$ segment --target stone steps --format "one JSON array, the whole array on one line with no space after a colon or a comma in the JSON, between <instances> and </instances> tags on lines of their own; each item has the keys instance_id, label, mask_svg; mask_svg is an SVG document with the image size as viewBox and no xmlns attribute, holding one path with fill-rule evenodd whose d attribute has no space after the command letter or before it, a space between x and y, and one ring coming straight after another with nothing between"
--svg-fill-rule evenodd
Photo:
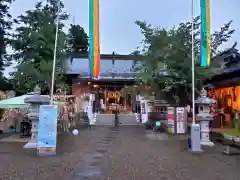
<instances>
[{"instance_id":1,"label":"stone steps","mask_svg":"<svg viewBox=\"0 0 240 180\"><path fill-rule=\"evenodd\" d=\"M95 125L106 125L113 126L115 121L115 115L113 114L99 114L96 116L96 120ZM137 125L139 124L136 119L136 116L133 114L120 114L118 115L119 121L119 125Z\"/></svg>"}]
</instances>

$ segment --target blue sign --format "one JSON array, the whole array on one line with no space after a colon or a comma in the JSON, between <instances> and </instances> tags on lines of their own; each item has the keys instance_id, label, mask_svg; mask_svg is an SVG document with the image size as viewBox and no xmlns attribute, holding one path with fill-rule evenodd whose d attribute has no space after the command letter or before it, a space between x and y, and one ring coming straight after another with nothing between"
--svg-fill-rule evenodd
<instances>
[{"instance_id":1,"label":"blue sign","mask_svg":"<svg viewBox=\"0 0 240 180\"><path fill-rule=\"evenodd\" d=\"M39 116L38 133L38 145L39 153L43 152L47 152L45 153L48 154L56 153L56 149L57 133L57 117L58 115L57 110L57 106L53 105L41 105L40 108ZM42 152L41 150L42 148Z\"/></svg>"}]
</instances>

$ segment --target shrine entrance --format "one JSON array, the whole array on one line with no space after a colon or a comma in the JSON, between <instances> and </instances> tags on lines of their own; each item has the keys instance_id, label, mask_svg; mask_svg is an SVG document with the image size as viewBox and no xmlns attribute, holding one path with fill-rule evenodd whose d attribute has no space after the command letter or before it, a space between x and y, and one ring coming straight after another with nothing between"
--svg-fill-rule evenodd
<instances>
[{"instance_id":1,"label":"shrine entrance","mask_svg":"<svg viewBox=\"0 0 240 180\"><path fill-rule=\"evenodd\" d=\"M113 97L114 98L111 97L107 99L107 104L111 104L115 103L119 104L119 102L117 98Z\"/></svg>"},{"instance_id":2,"label":"shrine entrance","mask_svg":"<svg viewBox=\"0 0 240 180\"><path fill-rule=\"evenodd\" d=\"M123 81L101 80L93 80L89 81L83 80L79 81L78 79L74 85L74 94L76 94L76 96L81 96L88 93L95 94L94 102L94 109L98 112L102 114L110 114L112 113L112 109L117 107L121 114L128 114L132 112L132 108L133 100L132 95L131 93L127 93L122 91L126 86L130 86L135 82L131 81L132 82L121 80Z\"/></svg>"},{"instance_id":3,"label":"shrine entrance","mask_svg":"<svg viewBox=\"0 0 240 180\"><path fill-rule=\"evenodd\" d=\"M103 93L102 91L102 95L99 96L102 97L102 100L105 106L103 113L108 114L106 113L111 113L112 109L118 108L117 109L121 112L119 113L124 113L131 112L132 106L132 100L130 95L126 96L119 91L110 91L106 89ZM104 94L104 98L103 96Z\"/></svg>"}]
</instances>

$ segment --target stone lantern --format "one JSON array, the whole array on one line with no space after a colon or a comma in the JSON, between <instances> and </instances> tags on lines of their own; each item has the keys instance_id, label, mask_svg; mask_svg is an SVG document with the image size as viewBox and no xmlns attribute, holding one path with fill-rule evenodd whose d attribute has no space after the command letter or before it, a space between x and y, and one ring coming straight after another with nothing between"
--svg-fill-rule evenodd
<instances>
[{"instance_id":1,"label":"stone lantern","mask_svg":"<svg viewBox=\"0 0 240 180\"><path fill-rule=\"evenodd\" d=\"M208 97L207 96L207 91L203 88L200 93L200 97L195 101L195 105L196 104L198 108L198 112L199 112L196 117L196 119L200 121L201 135L201 145L213 146L214 144L214 143L210 141L209 136L210 129L209 128L209 122L213 120L213 116L210 111L211 111L211 107L215 102L216 101Z\"/></svg>"},{"instance_id":2,"label":"stone lantern","mask_svg":"<svg viewBox=\"0 0 240 180\"><path fill-rule=\"evenodd\" d=\"M34 92L30 93L32 94L28 96L30 97L25 98L24 102L30 104L30 112L28 113L28 117L32 124L31 133L31 137L30 141L26 144L25 143L24 148L37 148L38 130L39 115L39 111L40 105L45 105L49 104L50 100L50 97L48 96L40 95L41 91L41 90L38 85L34 88Z\"/></svg>"}]
</instances>

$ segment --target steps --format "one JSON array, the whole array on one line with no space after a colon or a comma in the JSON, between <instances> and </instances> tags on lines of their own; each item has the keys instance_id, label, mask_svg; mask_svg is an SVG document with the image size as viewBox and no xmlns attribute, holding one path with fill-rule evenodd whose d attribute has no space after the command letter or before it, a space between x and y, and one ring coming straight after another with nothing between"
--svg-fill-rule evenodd
<instances>
[{"instance_id":1,"label":"steps","mask_svg":"<svg viewBox=\"0 0 240 180\"><path fill-rule=\"evenodd\" d=\"M115 119L115 115L113 114L97 114L96 119L95 125L101 125L110 126L114 126ZM137 123L136 116L133 114L120 114L118 115L119 121L119 125L139 125L138 121Z\"/></svg>"},{"instance_id":2,"label":"steps","mask_svg":"<svg viewBox=\"0 0 240 180\"><path fill-rule=\"evenodd\" d=\"M114 125L114 114L97 114L96 119L95 125L103 125L110 126Z\"/></svg>"},{"instance_id":3,"label":"steps","mask_svg":"<svg viewBox=\"0 0 240 180\"><path fill-rule=\"evenodd\" d=\"M139 123L137 122L135 114L119 114L119 121L121 125L139 125Z\"/></svg>"}]
</instances>

